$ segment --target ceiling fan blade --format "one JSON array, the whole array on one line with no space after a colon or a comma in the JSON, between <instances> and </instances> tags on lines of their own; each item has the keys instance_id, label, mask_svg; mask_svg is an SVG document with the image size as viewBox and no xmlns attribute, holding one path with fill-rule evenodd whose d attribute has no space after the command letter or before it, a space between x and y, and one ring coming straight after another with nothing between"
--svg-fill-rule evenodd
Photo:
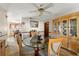
<instances>
[{"instance_id":1,"label":"ceiling fan blade","mask_svg":"<svg viewBox=\"0 0 79 59\"><path fill-rule=\"evenodd\" d=\"M40 2L39 7L43 7L45 4L46 3L41 3Z\"/></svg>"},{"instance_id":2,"label":"ceiling fan blade","mask_svg":"<svg viewBox=\"0 0 79 59\"><path fill-rule=\"evenodd\" d=\"M22 17L22 19L26 20L27 19L28 21L29 17Z\"/></svg>"},{"instance_id":3,"label":"ceiling fan blade","mask_svg":"<svg viewBox=\"0 0 79 59\"><path fill-rule=\"evenodd\" d=\"M27 19L36 19L40 17L36 15L37 16L25 17Z\"/></svg>"},{"instance_id":4,"label":"ceiling fan blade","mask_svg":"<svg viewBox=\"0 0 79 59\"><path fill-rule=\"evenodd\" d=\"M52 14L52 12L47 11L43 11L48 14Z\"/></svg>"},{"instance_id":5,"label":"ceiling fan blade","mask_svg":"<svg viewBox=\"0 0 79 59\"><path fill-rule=\"evenodd\" d=\"M33 3L31 4L38 9L39 7L37 4Z\"/></svg>"},{"instance_id":6,"label":"ceiling fan blade","mask_svg":"<svg viewBox=\"0 0 79 59\"><path fill-rule=\"evenodd\" d=\"M49 3L48 5L43 8L46 9L47 9L53 6L53 3Z\"/></svg>"},{"instance_id":7,"label":"ceiling fan blade","mask_svg":"<svg viewBox=\"0 0 79 59\"><path fill-rule=\"evenodd\" d=\"M34 11L30 11L30 13L37 12L37 10L32 10Z\"/></svg>"},{"instance_id":8,"label":"ceiling fan blade","mask_svg":"<svg viewBox=\"0 0 79 59\"><path fill-rule=\"evenodd\" d=\"M36 19L40 16L32 16L30 17L22 17L22 19Z\"/></svg>"},{"instance_id":9,"label":"ceiling fan blade","mask_svg":"<svg viewBox=\"0 0 79 59\"><path fill-rule=\"evenodd\" d=\"M38 17L36 17L32 16L34 17L29 17L29 19L36 19Z\"/></svg>"}]
</instances>

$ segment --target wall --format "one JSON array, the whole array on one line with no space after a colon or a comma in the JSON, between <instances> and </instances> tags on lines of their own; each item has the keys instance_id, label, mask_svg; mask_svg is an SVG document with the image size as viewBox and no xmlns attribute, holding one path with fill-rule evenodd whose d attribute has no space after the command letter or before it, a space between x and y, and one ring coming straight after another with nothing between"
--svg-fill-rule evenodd
<instances>
[{"instance_id":1,"label":"wall","mask_svg":"<svg viewBox=\"0 0 79 59\"><path fill-rule=\"evenodd\" d=\"M44 31L44 22L40 20L34 20L34 21L38 21L39 22L38 28L32 28L30 27L30 20L28 20L26 19L24 22L25 22L25 25L22 26L22 30L23 32L28 32L33 29L34 30L34 29L38 31ZM22 21L23 21L23 20Z\"/></svg>"},{"instance_id":2,"label":"wall","mask_svg":"<svg viewBox=\"0 0 79 59\"><path fill-rule=\"evenodd\" d=\"M49 32L52 32L52 20L50 20L49 23Z\"/></svg>"},{"instance_id":3,"label":"wall","mask_svg":"<svg viewBox=\"0 0 79 59\"><path fill-rule=\"evenodd\" d=\"M8 12L4 9L0 7L0 32L3 32L7 31L8 27L7 28L8 25L6 17L7 13Z\"/></svg>"}]
</instances>

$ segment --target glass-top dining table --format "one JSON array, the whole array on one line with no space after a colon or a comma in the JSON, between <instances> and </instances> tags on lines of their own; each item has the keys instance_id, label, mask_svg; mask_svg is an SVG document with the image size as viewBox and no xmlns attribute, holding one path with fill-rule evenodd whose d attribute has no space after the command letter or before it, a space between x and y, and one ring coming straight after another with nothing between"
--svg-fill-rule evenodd
<instances>
[{"instance_id":1,"label":"glass-top dining table","mask_svg":"<svg viewBox=\"0 0 79 59\"><path fill-rule=\"evenodd\" d=\"M42 49L46 48L46 47L43 40L38 40L34 42L31 42L31 38L25 38L27 39L23 39L23 44L26 46L30 47L34 49L34 52L35 56L39 56L40 55L39 51Z\"/></svg>"}]
</instances>

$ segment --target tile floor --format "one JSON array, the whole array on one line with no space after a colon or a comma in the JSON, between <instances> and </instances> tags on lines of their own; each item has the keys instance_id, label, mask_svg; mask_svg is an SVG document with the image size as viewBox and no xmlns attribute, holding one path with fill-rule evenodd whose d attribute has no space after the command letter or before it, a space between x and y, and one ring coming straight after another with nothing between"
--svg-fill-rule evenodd
<instances>
[{"instance_id":1,"label":"tile floor","mask_svg":"<svg viewBox=\"0 0 79 59\"><path fill-rule=\"evenodd\" d=\"M7 40L8 47L6 49L6 56L19 56L19 48L16 42L15 38L11 37ZM25 46L21 49L23 49L22 52L21 56L22 55L23 56L34 56L34 52L33 48L30 48L26 46ZM60 52L60 56L74 56L76 55L66 50L61 48ZM41 50L40 54L42 55L40 56L47 56L47 50L48 52L47 48L42 50ZM23 51L24 51L24 52L23 53ZM27 52L28 52L28 53L27 54Z\"/></svg>"}]
</instances>

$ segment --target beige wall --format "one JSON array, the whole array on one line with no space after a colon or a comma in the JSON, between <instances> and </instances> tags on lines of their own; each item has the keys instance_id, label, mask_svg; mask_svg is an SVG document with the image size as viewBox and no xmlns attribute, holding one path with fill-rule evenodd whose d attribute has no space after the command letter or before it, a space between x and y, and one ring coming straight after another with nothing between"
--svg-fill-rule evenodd
<instances>
[{"instance_id":1,"label":"beige wall","mask_svg":"<svg viewBox=\"0 0 79 59\"><path fill-rule=\"evenodd\" d=\"M36 20L37 21L39 22L38 28L31 28L30 25L30 20L27 20L26 18L25 24L26 25L22 26L22 31L27 31L27 32L33 29L34 31L34 29L38 31L44 31L44 22L40 20ZM34 21L35 21L35 20L34 20Z\"/></svg>"}]
</instances>

